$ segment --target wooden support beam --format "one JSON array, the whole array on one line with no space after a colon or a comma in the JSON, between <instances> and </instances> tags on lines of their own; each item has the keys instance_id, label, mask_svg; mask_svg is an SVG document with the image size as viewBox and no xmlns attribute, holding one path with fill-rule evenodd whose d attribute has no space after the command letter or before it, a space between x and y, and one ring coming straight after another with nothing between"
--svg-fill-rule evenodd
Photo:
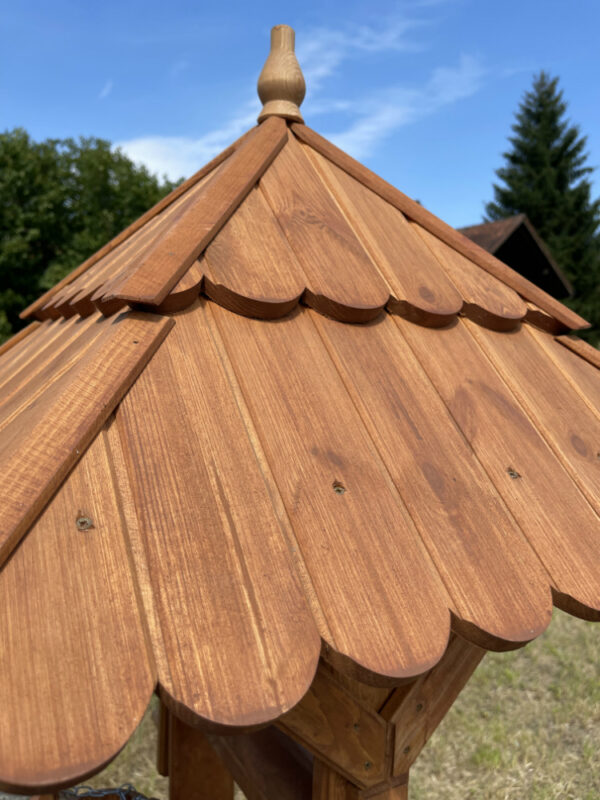
<instances>
[{"instance_id":1,"label":"wooden support beam","mask_svg":"<svg viewBox=\"0 0 600 800\"><path fill-rule=\"evenodd\" d=\"M169 771L169 726L170 728L169 711L165 705L161 700L159 708L158 736L157 747L157 770L158 774L164 777L168 777Z\"/></svg>"},{"instance_id":2,"label":"wooden support beam","mask_svg":"<svg viewBox=\"0 0 600 800\"><path fill-rule=\"evenodd\" d=\"M323 762L315 760L313 775L313 800L408 800L408 775L399 776L395 778L391 778L376 786L360 790L334 770Z\"/></svg>"},{"instance_id":3,"label":"wooden support beam","mask_svg":"<svg viewBox=\"0 0 600 800\"><path fill-rule=\"evenodd\" d=\"M311 796L312 776L312 761L310 754L275 728L271 726L257 732L227 736L212 734L206 734L208 739L245 795L248 800L309 800Z\"/></svg>"},{"instance_id":4,"label":"wooden support beam","mask_svg":"<svg viewBox=\"0 0 600 800\"><path fill-rule=\"evenodd\" d=\"M454 702L481 660L486 651L466 641L457 635L453 635L445 654L437 665L425 675L419 678L407 687L403 686L395 691L381 711L381 715L395 725L395 738L392 774L397 775L406 773Z\"/></svg>"},{"instance_id":5,"label":"wooden support beam","mask_svg":"<svg viewBox=\"0 0 600 800\"><path fill-rule=\"evenodd\" d=\"M169 714L169 793L170 800L233 800L233 779L201 730L188 726L172 714Z\"/></svg>"},{"instance_id":6,"label":"wooden support beam","mask_svg":"<svg viewBox=\"0 0 600 800\"><path fill-rule=\"evenodd\" d=\"M356 698L329 673L320 667L309 690L300 703L276 723L280 729L298 741L336 771L356 785L363 788L381 783L388 775L391 763L393 729L379 714Z\"/></svg>"}]
</instances>

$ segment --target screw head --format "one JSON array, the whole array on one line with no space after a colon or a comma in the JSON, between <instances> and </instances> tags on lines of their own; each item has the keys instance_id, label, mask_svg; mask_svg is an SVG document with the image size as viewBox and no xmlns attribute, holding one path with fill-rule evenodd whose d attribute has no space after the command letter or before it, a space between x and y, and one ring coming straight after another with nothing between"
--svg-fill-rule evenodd
<instances>
[{"instance_id":1,"label":"screw head","mask_svg":"<svg viewBox=\"0 0 600 800\"><path fill-rule=\"evenodd\" d=\"M91 529L94 527L93 522L91 518L87 516L80 516L76 518L76 526L79 531L86 531Z\"/></svg>"},{"instance_id":2,"label":"screw head","mask_svg":"<svg viewBox=\"0 0 600 800\"><path fill-rule=\"evenodd\" d=\"M340 495L345 493L346 492L346 488L337 480L333 482L332 486L335 493Z\"/></svg>"}]
</instances>

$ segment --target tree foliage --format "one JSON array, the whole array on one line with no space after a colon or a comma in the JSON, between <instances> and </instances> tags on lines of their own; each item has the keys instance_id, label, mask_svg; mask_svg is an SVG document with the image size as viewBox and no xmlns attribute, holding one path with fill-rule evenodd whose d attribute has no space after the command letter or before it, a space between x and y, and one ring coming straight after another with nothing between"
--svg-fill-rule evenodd
<instances>
[{"instance_id":1,"label":"tree foliage","mask_svg":"<svg viewBox=\"0 0 600 800\"><path fill-rule=\"evenodd\" d=\"M590 176L594 169L587 164L586 139L565 116L567 106L558 87L558 79L541 72L534 80L531 91L526 92L516 114L516 121L512 128L513 136L509 138L512 149L503 155L507 162L496 173L502 184L494 184L494 201L486 205L487 220L496 220L525 212L546 243L558 264L567 274L573 283L575 295L570 305L596 326L600 326L600 243L598 230L600 223L600 199L592 200Z\"/></svg>"},{"instance_id":2,"label":"tree foliage","mask_svg":"<svg viewBox=\"0 0 600 800\"><path fill-rule=\"evenodd\" d=\"M161 182L144 168L136 165L121 152L113 150L109 142L97 138L33 141L23 129L0 133L0 338L20 326L18 315L20 311L154 204L175 185L166 180Z\"/></svg>"}]
</instances>

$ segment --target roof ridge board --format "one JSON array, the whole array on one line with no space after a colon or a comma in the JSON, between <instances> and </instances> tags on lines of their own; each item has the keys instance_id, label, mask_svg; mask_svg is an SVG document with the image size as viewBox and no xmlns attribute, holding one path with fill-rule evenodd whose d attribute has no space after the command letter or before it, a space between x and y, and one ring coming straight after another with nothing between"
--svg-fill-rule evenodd
<instances>
[{"instance_id":1,"label":"roof ridge board","mask_svg":"<svg viewBox=\"0 0 600 800\"><path fill-rule=\"evenodd\" d=\"M564 335L555 336L556 341L579 356L587 362L600 369L600 350L591 345L580 337Z\"/></svg>"},{"instance_id":2,"label":"roof ridge board","mask_svg":"<svg viewBox=\"0 0 600 800\"><path fill-rule=\"evenodd\" d=\"M37 320L35 320L17 332L0 345L0 357L2 356L10 350L16 345L36 330L40 326L41 322Z\"/></svg>"},{"instance_id":3,"label":"roof ridge board","mask_svg":"<svg viewBox=\"0 0 600 800\"><path fill-rule=\"evenodd\" d=\"M219 173L209 180L194 204L189 207L176 224L170 227L147 256L139 261L128 276L106 296L107 300L117 299L128 302L159 305L193 262L202 252L264 173L287 142L287 124L282 118L270 117L258 126L227 162Z\"/></svg>"},{"instance_id":4,"label":"roof ridge board","mask_svg":"<svg viewBox=\"0 0 600 800\"><path fill-rule=\"evenodd\" d=\"M72 282L103 257L108 254L150 220L177 199L213 169L218 166L236 151L256 128L251 128L184 182L174 189L97 251L20 313L20 318L25 319L35 315L38 310L49 301L55 293Z\"/></svg>"},{"instance_id":5,"label":"roof ridge board","mask_svg":"<svg viewBox=\"0 0 600 800\"><path fill-rule=\"evenodd\" d=\"M45 304L38 314L54 312L52 316L59 315L68 317L74 313L84 316L94 312L98 308L95 304L116 280L121 280L130 264L143 254L147 253L160 234L177 219L193 201L202 187L219 169L222 162L213 166L211 161L201 172L196 174L194 183L188 190L177 197L108 253L72 282L61 290ZM122 303L118 308L113 305L113 312L126 305Z\"/></svg>"},{"instance_id":6,"label":"roof ridge board","mask_svg":"<svg viewBox=\"0 0 600 800\"><path fill-rule=\"evenodd\" d=\"M553 316L568 329L585 329L591 327L588 322L456 230L447 224L379 176L341 150L307 126L292 122L291 130L300 140L313 147L323 155L397 208L412 220L418 223L456 250L519 293L523 297L537 303L544 311Z\"/></svg>"},{"instance_id":7,"label":"roof ridge board","mask_svg":"<svg viewBox=\"0 0 600 800\"><path fill-rule=\"evenodd\" d=\"M162 342L174 324L174 320L162 316L130 312L109 323L93 344L84 362L75 365L52 384L53 390L47 404L40 401L29 405L4 431L3 447L0 451L0 460L5 480L0 486L0 503L3 509L3 526L0 532L0 565L5 561L29 529L63 480L99 432L108 417ZM108 358L101 350L103 344L115 348L115 359ZM37 457L32 469L32 459L27 457L29 447L34 447Z\"/></svg>"}]
</instances>

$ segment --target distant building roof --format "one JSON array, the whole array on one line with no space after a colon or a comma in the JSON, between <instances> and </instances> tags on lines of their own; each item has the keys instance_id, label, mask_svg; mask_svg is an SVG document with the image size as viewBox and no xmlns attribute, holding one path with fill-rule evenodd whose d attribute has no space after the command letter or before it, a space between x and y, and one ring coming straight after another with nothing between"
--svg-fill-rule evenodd
<instances>
[{"instance_id":1,"label":"distant building roof","mask_svg":"<svg viewBox=\"0 0 600 800\"><path fill-rule=\"evenodd\" d=\"M552 295L559 298L573 296L573 287L552 256L547 246L541 238L525 214L518 214L506 219L465 227L459 229L463 234Z\"/></svg>"}]
</instances>

